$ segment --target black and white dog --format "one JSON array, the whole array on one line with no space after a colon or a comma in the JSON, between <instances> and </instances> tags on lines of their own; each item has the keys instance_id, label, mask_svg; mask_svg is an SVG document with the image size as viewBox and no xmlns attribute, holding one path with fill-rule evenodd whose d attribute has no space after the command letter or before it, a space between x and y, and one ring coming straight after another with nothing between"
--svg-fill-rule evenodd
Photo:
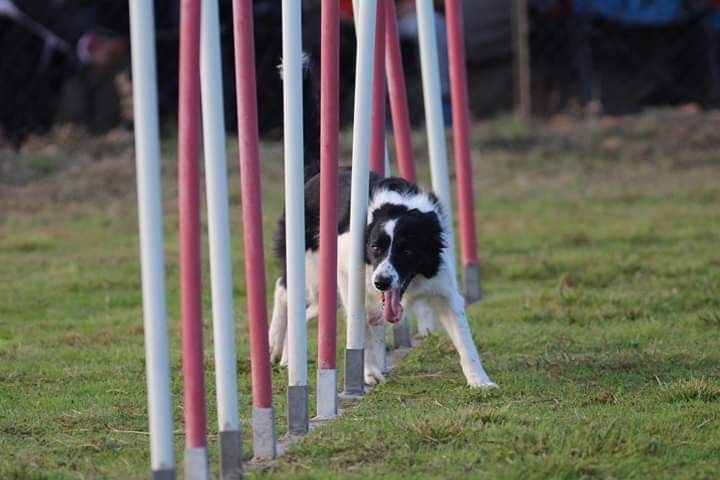
<instances>
[{"instance_id":1,"label":"black and white dog","mask_svg":"<svg viewBox=\"0 0 720 480\"><path fill-rule=\"evenodd\" d=\"M449 237L446 217L436 196L401 178L383 178L370 173L369 202L365 235L366 251L366 305L367 321L365 332L365 382L371 385L383 381L384 343L374 337L384 334L384 329L372 328L386 321L393 323L400 320L406 309L413 311L416 316L429 314L439 319L459 354L461 366L468 385L475 387L496 387L484 370L465 315L465 301L459 290L447 246L453 239ZM318 256L320 179L318 155L317 108L312 81L304 81L306 162L305 207L306 276L307 320L317 316L318 296ZM340 168L338 204L338 288L343 305L347 308L348 278L351 168ZM274 303L269 336L272 359L287 363L287 300L284 274L275 284ZM283 216L275 235L275 254L284 264L286 239Z\"/></svg>"}]
</instances>

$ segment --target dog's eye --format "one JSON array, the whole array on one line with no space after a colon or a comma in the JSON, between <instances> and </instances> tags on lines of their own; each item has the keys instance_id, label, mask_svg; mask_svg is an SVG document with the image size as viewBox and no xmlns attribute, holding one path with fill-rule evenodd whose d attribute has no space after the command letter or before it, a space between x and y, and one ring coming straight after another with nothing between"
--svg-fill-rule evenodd
<instances>
[{"instance_id":1,"label":"dog's eye","mask_svg":"<svg viewBox=\"0 0 720 480\"><path fill-rule=\"evenodd\" d=\"M381 252L381 248L377 245L373 245L371 248L372 252L376 254L380 253Z\"/></svg>"},{"instance_id":2,"label":"dog's eye","mask_svg":"<svg viewBox=\"0 0 720 480\"><path fill-rule=\"evenodd\" d=\"M406 249L402 250L402 255L407 256L411 256L413 253L413 251L409 249Z\"/></svg>"}]
</instances>

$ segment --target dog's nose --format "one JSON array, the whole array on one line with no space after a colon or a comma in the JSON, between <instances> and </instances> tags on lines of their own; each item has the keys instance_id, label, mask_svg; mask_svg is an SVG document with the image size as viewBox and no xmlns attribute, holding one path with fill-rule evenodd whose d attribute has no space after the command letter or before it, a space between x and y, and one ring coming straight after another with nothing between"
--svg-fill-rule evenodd
<instances>
[{"instance_id":1,"label":"dog's nose","mask_svg":"<svg viewBox=\"0 0 720 480\"><path fill-rule=\"evenodd\" d=\"M381 276L377 276L374 280L374 285L378 290L383 291L389 290L391 285L391 279L388 277Z\"/></svg>"}]
</instances>

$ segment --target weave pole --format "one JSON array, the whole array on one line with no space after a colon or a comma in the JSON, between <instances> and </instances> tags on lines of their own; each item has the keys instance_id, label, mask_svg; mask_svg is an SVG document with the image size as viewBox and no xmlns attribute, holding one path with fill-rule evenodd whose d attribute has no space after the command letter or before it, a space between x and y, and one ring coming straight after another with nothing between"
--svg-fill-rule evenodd
<instances>
[{"instance_id":1,"label":"weave pole","mask_svg":"<svg viewBox=\"0 0 720 480\"><path fill-rule=\"evenodd\" d=\"M265 264L264 259L260 165L259 160L259 141L257 112L254 43L253 9L251 0L233 0L233 13L236 87L237 105L239 157L241 186L247 302L250 344L253 404L252 422L253 426L253 452L256 459L270 459L276 456L275 416L272 401L272 384L267 321Z\"/></svg>"},{"instance_id":2,"label":"weave pole","mask_svg":"<svg viewBox=\"0 0 720 480\"><path fill-rule=\"evenodd\" d=\"M339 115L339 8L337 0L322 0L321 9L320 136L320 227L319 250L320 278L319 283L318 346L318 361L316 402L317 418L334 418L337 414L336 323L337 309L337 224Z\"/></svg>"},{"instance_id":3,"label":"weave pole","mask_svg":"<svg viewBox=\"0 0 720 480\"><path fill-rule=\"evenodd\" d=\"M386 156L386 113L385 104L386 100L385 59L385 0L377 0L377 5L375 19L375 38L372 81L372 96L370 156L370 171L380 176L386 176L389 172L389 160ZM387 367L386 344L386 329L385 320L376 325L369 326L372 332L372 340L373 346L365 345L365 355L376 355L380 357L376 359L385 371Z\"/></svg>"},{"instance_id":4,"label":"weave pole","mask_svg":"<svg viewBox=\"0 0 720 480\"><path fill-rule=\"evenodd\" d=\"M370 171L380 176L386 176L385 153L385 132L386 122L385 111L386 91L384 66L385 60L385 19L386 13L385 0L376 0L377 4L375 20L374 48L372 82L372 94L371 98L372 106L371 116Z\"/></svg>"},{"instance_id":5,"label":"weave pole","mask_svg":"<svg viewBox=\"0 0 720 480\"><path fill-rule=\"evenodd\" d=\"M416 181L415 159L414 160L410 125L408 104L397 23L397 18L394 0L385 0L385 66L387 81L387 87L390 106L398 170L399 175L412 183ZM395 348L408 348L412 347L409 322L406 314L400 321L392 327Z\"/></svg>"},{"instance_id":6,"label":"weave pole","mask_svg":"<svg viewBox=\"0 0 720 480\"><path fill-rule=\"evenodd\" d=\"M223 107L223 89L221 72L220 37L217 0L204 0L201 9L200 75L201 81L201 95L208 219L213 326L219 432L221 475L223 479L238 479L242 473L242 439L239 420L235 340L235 326L231 266L227 174L227 161L225 143L225 129Z\"/></svg>"},{"instance_id":7,"label":"weave pole","mask_svg":"<svg viewBox=\"0 0 720 480\"><path fill-rule=\"evenodd\" d=\"M453 268L452 278L456 278L455 271L456 267L452 207L448 169L447 152L442 106L437 41L434 21L433 0L416 0L420 49L423 95L427 129L432 186L434 191L441 203L446 219L448 234L446 250L449 258L448 264ZM429 315L419 315L418 320L424 324L419 325L420 332L437 330L437 322Z\"/></svg>"},{"instance_id":8,"label":"weave pole","mask_svg":"<svg viewBox=\"0 0 720 480\"><path fill-rule=\"evenodd\" d=\"M290 434L305 434L308 430L307 335L305 293L304 157L303 136L303 111L302 96L303 72L301 22L301 3L296 0L282 0L282 25L284 132L285 195L286 229L286 260L288 307L288 423Z\"/></svg>"},{"instance_id":9,"label":"weave pole","mask_svg":"<svg viewBox=\"0 0 720 480\"><path fill-rule=\"evenodd\" d=\"M420 49L423 95L426 119L430 162L433 191L438 196L448 220L449 236L450 241L447 248L453 267L457 264L455 262L454 235L452 221L452 204L448 171L447 150L443 118L437 43L432 0L417 0L416 5L418 21L418 30Z\"/></svg>"},{"instance_id":10,"label":"weave pole","mask_svg":"<svg viewBox=\"0 0 720 480\"><path fill-rule=\"evenodd\" d=\"M376 8L377 4L375 0L365 0L361 2L357 20L358 30L358 42L356 64L352 158L350 231L350 248L346 350L345 357L345 395L364 395L364 336L366 325L365 298L365 285L366 279L364 230L366 225L368 199L370 140L371 128L371 104L368 100L372 93L372 79Z\"/></svg>"},{"instance_id":11,"label":"weave pole","mask_svg":"<svg viewBox=\"0 0 720 480\"><path fill-rule=\"evenodd\" d=\"M482 295L480 271L477 253L476 228L474 212L474 203L473 180L469 134L469 114L465 49L463 29L462 4L460 0L445 0L448 45L449 65L453 126L453 135L460 231L460 244L464 274L463 279L466 302L471 303L480 299Z\"/></svg>"},{"instance_id":12,"label":"weave pole","mask_svg":"<svg viewBox=\"0 0 720 480\"><path fill-rule=\"evenodd\" d=\"M152 479L157 480L171 480L175 478L175 463L173 445L172 406L170 390L170 362L167 325L162 213L158 113L153 2L145 0L130 0L129 4L133 76L135 81L133 90L138 201L138 211L142 276L143 308L151 463Z\"/></svg>"},{"instance_id":13,"label":"weave pole","mask_svg":"<svg viewBox=\"0 0 720 480\"><path fill-rule=\"evenodd\" d=\"M386 14L385 18L386 24L386 51L385 64L387 79L388 96L390 101L393 135L395 143L399 175L412 183L416 181L416 172L412 141L408 103L397 22L397 15L394 1L386 1Z\"/></svg>"},{"instance_id":14,"label":"weave pole","mask_svg":"<svg viewBox=\"0 0 720 480\"><path fill-rule=\"evenodd\" d=\"M199 175L200 147L200 83L199 74L200 2L196 0L182 0L180 7L180 42L179 75L178 192L180 244L180 269L182 354L184 394L185 444L185 474L188 479L208 479L209 473L206 428L206 413L203 351L201 238L200 219L200 179Z\"/></svg>"}]
</instances>

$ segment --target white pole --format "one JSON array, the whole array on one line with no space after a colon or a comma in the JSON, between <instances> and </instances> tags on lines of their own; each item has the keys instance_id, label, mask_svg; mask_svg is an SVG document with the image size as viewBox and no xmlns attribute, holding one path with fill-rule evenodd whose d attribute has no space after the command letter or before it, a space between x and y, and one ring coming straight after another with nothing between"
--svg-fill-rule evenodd
<instances>
[{"instance_id":1,"label":"white pole","mask_svg":"<svg viewBox=\"0 0 720 480\"><path fill-rule=\"evenodd\" d=\"M357 21L358 29L358 42L356 64L352 161L350 235L350 258L349 275L345 386L346 394L364 394L364 336L366 319L365 306L365 252L364 233L366 222L368 198L370 142L371 122L371 101L376 10L377 6L376 0L366 0L361 2Z\"/></svg>"},{"instance_id":2,"label":"white pole","mask_svg":"<svg viewBox=\"0 0 720 480\"><path fill-rule=\"evenodd\" d=\"M235 339L235 325L231 265L226 152L219 22L217 0L206 0L202 2L201 19L200 69L205 171L207 196L213 326L213 334L221 457L223 477L228 468L242 468L242 454L238 450L240 431L238 402Z\"/></svg>"},{"instance_id":3,"label":"white pole","mask_svg":"<svg viewBox=\"0 0 720 480\"><path fill-rule=\"evenodd\" d=\"M303 72L301 22L301 14L302 2L295 0L282 0L283 97L284 115L285 213L286 233L286 263L288 318L288 414L289 427L292 433L307 433L308 418L307 408L307 339L305 290L304 165L303 128L303 106L302 102Z\"/></svg>"},{"instance_id":4,"label":"white pole","mask_svg":"<svg viewBox=\"0 0 720 480\"><path fill-rule=\"evenodd\" d=\"M153 478L174 478L175 472L170 385L170 367L166 310L160 163L160 153L158 120L153 3L145 0L131 0L129 4L130 9L133 83L138 200L145 342L151 460Z\"/></svg>"},{"instance_id":5,"label":"white pole","mask_svg":"<svg viewBox=\"0 0 720 480\"><path fill-rule=\"evenodd\" d=\"M416 0L420 50L423 94L426 119L433 192L438 196L446 216L449 235L447 248L453 270L453 278L457 278L454 272L456 267L455 256L451 192L448 171L447 150L444 126L441 92L440 74L435 26L435 20L432 0Z\"/></svg>"}]
</instances>

